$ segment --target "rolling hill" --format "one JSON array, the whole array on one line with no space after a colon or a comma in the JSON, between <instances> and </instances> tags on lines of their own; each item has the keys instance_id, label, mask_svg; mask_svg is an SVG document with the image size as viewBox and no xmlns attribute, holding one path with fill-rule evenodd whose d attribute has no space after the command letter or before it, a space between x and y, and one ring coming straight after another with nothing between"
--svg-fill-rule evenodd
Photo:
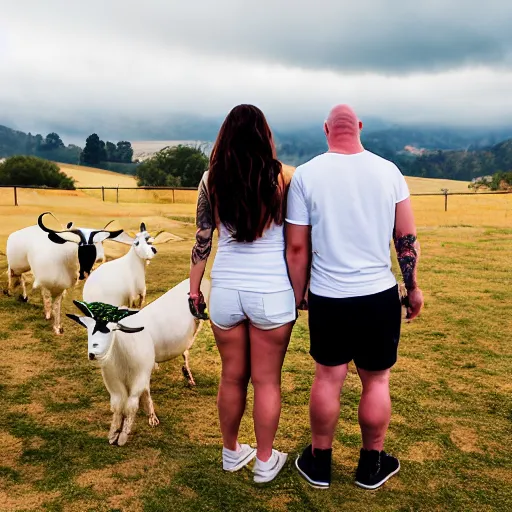
<instances>
[{"instance_id":1,"label":"rolling hill","mask_svg":"<svg viewBox=\"0 0 512 512\"><path fill-rule=\"evenodd\" d=\"M76 187L118 187L137 187L136 181L134 177L126 175L94 168L64 164L59 164L61 170L76 180ZM441 188L447 188L451 192L468 192L468 182L442 179L433 179L417 177L406 177L411 193L416 194L434 194L441 193ZM295 167L284 165L285 172L293 172ZM138 191L137 194L141 194L145 191Z\"/></svg>"}]
</instances>

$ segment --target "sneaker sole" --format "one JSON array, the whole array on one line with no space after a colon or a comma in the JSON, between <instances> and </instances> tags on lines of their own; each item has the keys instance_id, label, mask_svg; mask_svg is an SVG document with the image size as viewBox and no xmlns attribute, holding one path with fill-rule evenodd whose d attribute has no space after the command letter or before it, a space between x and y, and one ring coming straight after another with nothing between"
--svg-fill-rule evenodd
<instances>
[{"instance_id":1,"label":"sneaker sole","mask_svg":"<svg viewBox=\"0 0 512 512\"><path fill-rule=\"evenodd\" d=\"M288 456L288 454L280 454L279 460L277 466L276 464L277 469L275 473L270 477L266 477L254 476L254 482L257 483L266 483L270 482L276 478L284 466L287 460Z\"/></svg>"},{"instance_id":2,"label":"sneaker sole","mask_svg":"<svg viewBox=\"0 0 512 512\"><path fill-rule=\"evenodd\" d=\"M295 462L295 465L299 473L306 481L310 486L316 489L322 490L327 489L329 489L330 485L330 484L322 482L318 482L313 480L300 468L298 463L300 458L300 456L298 456Z\"/></svg>"},{"instance_id":3,"label":"sneaker sole","mask_svg":"<svg viewBox=\"0 0 512 512\"><path fill-rule=\"evenodd\" d=\"M388 475L382 480L376 484L372 486L367 485L359 482L356 479L355 484L361 488L368 490L374 490L379 488L393 476L397 474L400 470L400 462L399 465L397 469L393 472Z\"/></svg>"},{"instance_id":4,"label":"sneaker sole","mask_svg":"<svg viewBox=\"0 0 512 512\"><path fill-rule=\"evenodd\" d=\"M250 452L246 458L241 461L238 462L236 466L232 467L233 468L226 469L222 468L227 472L234 472L238 471L244 467L252 461L256 456L256 449L254 449Z\"/></svg>"}]
</instances>

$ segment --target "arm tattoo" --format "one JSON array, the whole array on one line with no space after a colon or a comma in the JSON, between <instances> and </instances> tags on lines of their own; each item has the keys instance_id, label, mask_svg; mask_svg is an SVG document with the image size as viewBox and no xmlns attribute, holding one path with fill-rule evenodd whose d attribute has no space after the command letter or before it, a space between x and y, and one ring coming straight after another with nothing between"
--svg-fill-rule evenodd
<instances>
[{"instance_id":1,"label":"arm tattoo","mask_svg":"<svg viewBox=\"0 0 512 512\"><path fill-rule=\"evenodd\" d=\"M206 183L203 179L200 185L197 205L196 220L197 229L196 234L196 242L192 250L191 260L192 264L196 264L203 260L206 260L209 256L211 251L213 234L214 227L212 210Z\"/></svg>"},{"instance_id":2,"label":"arm tattoo","mask_svg":"<svg viewBox=\"0 0 512 512\"><path fill-rule=\"evenodd\" d=\"M400 237L394 236L394 242L399 265L403 276L405 286L408 291L416 288L417 284L416 277L417 263L419 256L419 245L416 236L410 234Z\"/></svg>"}]
</instances>

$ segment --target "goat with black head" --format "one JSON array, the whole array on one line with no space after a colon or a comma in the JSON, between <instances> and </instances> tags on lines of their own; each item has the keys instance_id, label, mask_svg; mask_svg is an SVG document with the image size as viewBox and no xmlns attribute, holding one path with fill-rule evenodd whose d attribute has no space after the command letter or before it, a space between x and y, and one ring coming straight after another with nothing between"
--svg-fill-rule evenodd
<instances>
[{"instance_id":1,"label":"goat with black head","mask_svg":"<svg viewBox=\"0 0 512 512\"><path fill-rule=\"evenodd\" d=\"M158 424L150 394L150 377L155 363L160 363L181 356L184 360L183 373L191 385L195 384L189 364L189 351L204 321L199 321L191 314L188 303L189 279L179 284L139 311L119 308L101 303L74 302L80 310L83 316L67 315L73 320L88 329L88 359L100 365L105 385L110 393L113 418L109 438L110 443L125 444L139 405L139 398L149 417L149 422L153 427ZM209 299L210 282L204 278L201 284L201 289L207 304Z\"/></svg>"},{"instance_id":2,"label":"goat with black head","mask_svg":"<svg viewBox=\"0 0 512 512\"><path fill-rule=\"evenodd\" d=\"M6 251L8 262L9 293L14 292L14 288L21 283L23 291L21 297L24 302L28 300L24 273L31 271L34 276L33 289L41 288L43 298L45 317L49 320L53 314L54 322L53 327L55 334L61 334L63 330L61 324L61 303L64 292L76 284L78 278L83 279L90 273L95 260L96 248L93 244L107 239L114 239L122 234L122 230L111 231L105 228L100 230L84 229L74 229L72 223L68 224L66 228L56 230L49 228L44 222L44 218L50 213L44 213L39 216L37 224L12 233L8 238Z\"/></svg>"},{"instance_id":3,"label":"goat with black head","mask_svg":"<svg viewBox=\"0 0 512 512\"><path fill-rule=\"evenodd\" d=\"M38 219L38 224L41 229L48 234L48 239L57 244L64 244L69 241L78 245L79 279L84 280L91 272L97 257L97 247L96 245L108 239L115 239L123 233L123 230L110 231L106 229L111 223L111 222L101 230L95 230L87 228L74 228L72 223L68 224L67 229L58 231L51 229L44 224L43 219L45 215L51 215L49 211L40 215Z\"/></svg>"}]
</instances>

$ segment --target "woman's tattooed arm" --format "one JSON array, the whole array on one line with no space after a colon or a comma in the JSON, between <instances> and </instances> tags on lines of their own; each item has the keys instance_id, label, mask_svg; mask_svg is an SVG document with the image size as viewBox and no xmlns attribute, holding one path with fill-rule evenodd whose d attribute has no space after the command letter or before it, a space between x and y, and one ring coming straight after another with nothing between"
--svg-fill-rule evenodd
<instances>
[{"instance_id":1,"label":"woman's tattooed arm","mask_svg":"<svg viewBox=\"0 0 512 512\"><path fill-rule=\"evenodd\" d=\"M417 287L417 263L419 258L420 250L419 243L415 235L410 234L402 236L397 235L395 231L394 236L394 243L400 268L403 276L405 286L408 291L413 290Z\"/></svg>"},{"instance_id":2,"label":"woman's tattooed arm","mask_svg":"<svg viewBox=\"0 0 512 512\"><path fill-rule=\"evenodd\" d=\"M211 250L214 226L213 215L206 182L202 180L200 185L197 205L196 220L197 229L196 234L196 242L192 251L191 260L193 265L205 260L209 257Z\"/></svg>"}]
</instances>

